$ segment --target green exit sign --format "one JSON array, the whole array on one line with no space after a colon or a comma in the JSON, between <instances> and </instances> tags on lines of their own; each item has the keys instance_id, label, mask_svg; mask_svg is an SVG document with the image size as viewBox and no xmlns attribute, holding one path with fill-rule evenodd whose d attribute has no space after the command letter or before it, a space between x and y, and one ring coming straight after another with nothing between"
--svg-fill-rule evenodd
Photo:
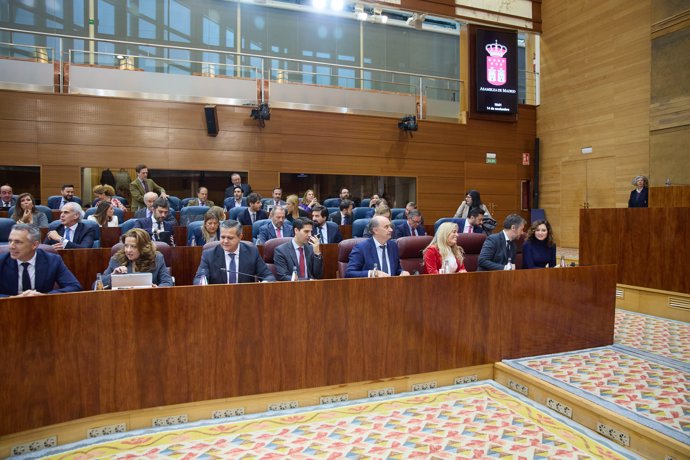
<instances>
[{"instance_id":1,"label":"green exit sign","mask_svg":"<svg viewBox=\"0 0 690 460\"><path fill-rule=\"evenodd\" d=\"M486 158L486 164L496 164L496 158Z\"/></svg>"}]
</instances>

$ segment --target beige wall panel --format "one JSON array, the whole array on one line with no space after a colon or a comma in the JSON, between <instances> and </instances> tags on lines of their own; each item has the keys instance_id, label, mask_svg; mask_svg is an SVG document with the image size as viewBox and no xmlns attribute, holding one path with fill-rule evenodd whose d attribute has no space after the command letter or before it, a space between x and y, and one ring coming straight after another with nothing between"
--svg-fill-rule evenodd
<instances>
[{"instance_id":1,"label":"beige wall panel","mask_svg":"<svg viewBox=\"0 0 690 460\"><path fill-rule=\"evenodd\" d=\"M168 162L168 149L160 149L137 147L100 146L53 144L38 144L38 153L41 163L45 165L58 164L90 167L131 168L143 162L151 169L176 169ZM188 169L194 169L191 164Z\"/></svg>"},{"instance_id":2,"label":"beige wall panel","mask_svg":"<svg viewBox=\"0 0 690 460\"><path fill-rule=\"evenodd\" d=\"M280 135L275 134L263 133L256 134L230 131L220 131L216 137L209 136L206 131L174 128L169 130L169 136L170 146L178 149L203 150L220 150L244 152L275 151L281 151L283 140Z\"/></svg>"},{"instance_id":3,"label":"beige wall panel","mask_svg":"<svg viewBox=\"0 0 690 460\"><path fill-rule=\"evenodd\" d=\"M36 96L24 93L3 92L2 96L0 98L0 119L5 120L35 120L36 116L37 106Z\"/></svg>"},{"instance_id":4,"label":"beige wall panel","mask_svg":"<svg viewBox=\"0 0 690 460\"><path fill-rule=\"evenodd\" d=\"M651 103L658 103L686 96L690 90L690 27L688 27L654 39L651 43L653 65L651 69Z\"/></svg>"},{"instance_id":5,"label":"beige wall panel","mask_svg":"<svg viewBox=\"0 0 690 460\"><path fill-rule=\"evenodd\" d=\"M602 187L616 206L627 206L631 174L647 174L649 166L649 108L651 48L650 41L650 27L651 1L630 2L618 0L603 3L587 0L578 2L542 2L543 30L541 56L542 94L541 105L538 109L537 133L542 142L540 206L545 209L557 239L562 238L567 245L578 246L577 233L578 203L585 201L572 195L578 181L586 179L577 176L576 168L569 163L562 167L561 162L573 162L613 157L614 168L600 178ZM583 156L579 150L586 146L594 147L593 155Z\"/></svg>"},{"instance_id":6,"label":"beige wall panel","mask_svg":"<svg viewBox=\"0 0 690 460\"><path fill-rule=\"evenodd\" d=\"M60 195L62 185L71 183L74 187L76 196L81 196L81 168L78 166L52 165L43 165L41 175L41 194L44 203L47 203L48 197L54 195Z\"/></svg>"},{"instance_id":7,"label":"beige wall panel","mask_svg":"<svg viewBox=\"0 0 690 460\"><path fill-rule=\"evenodd\" d=\"M42 95L38 97L36 117L40 121L69 122L73 123L163 127L167 127L167 111L165 102L108 98L88 96L66 95Z\"/></svg>"},{"instance_id":8,"label":"beige wall panel","mask_svg":"<svg viewBox=\"0 0 690 460\"><path fill-rule=\"evenodd\" d=\"M465 163L465 174L467 179L467 183L471 184L474 178L482 179L487 177L505 179L513 179L517 177L517 164L502 164L500 155L497 159L497 164L475 163Z\"/></svg>"},{"instance_id":9,"label":"beige wall panel","mask_svg":"<svg viewBox=\"0 0 690 460\"><path fill-rule=\"evenodd\" d=\"M33 143L20 143L6 142L2 141L0 144L0 158L2 158L1 163L4 165L39 165L40 161L37 152L37 144Z\"/></svg>"},{"instance_id":10,"label":"beige wall panel","mask_svg":"<svg viewBox=\"0 0 690 460\"><path fill-rule=\"evenodd\" d=\"M168 129L156 127L142 127L118 125L107 125L72 123L40 122L38 126L38 142L45 143L97 146L96 151L102 146L168 148Z\"/></svg>"},{"instance_id":11,"label":"beige wall panel","mask_svg":"<svg viewBox=\"0 0 690 460\"><path fill-rule=\"evenodd\" d=\"M690 96L685 95L659 103L653 103L650 107L650 130L653 131L690 125Z\"/></svg>"},{"instance_id":12,"label":"beige wall panel","mask_svg":"<svg viewBox=\"0 0 690 460\"><path fill-rule=\"evenodd\" d=\"M417 184L418 188L423 188L425 192L432 195L437 194L446 194L454 196L458 200L464 198L464 178L460 175L458 176L417 176Z\"/></svg>"},{"instance_id":13,"label":"beige wall panel","mask_svg":"<svg viewBox=\"0 0 690 460\"><path fill-rule=\"evenodd\" d=\"M661 131L653 132L651 136L650 181L650 186L662 186L667 178L671 179L672 184L676 185L685 184L690 184L690 126Z\"/></svg>"},{"instance_id":14,"label":"beige wall panel","mask_svg":"<svg viewBox=\"0 0 690 460\"><path fill-rule=\"evenodd\" d=\"M262 197L267 198L272 196L272 192L274 187L280 186L280 173L273 171L263 171L254 169L249 175L248 181L254 191L258 192Z\"/></svg>"},{"instance_id":15,"label":"beige wall panel","mask_svg":"<svg viewBox=\"0 0 690 460\"><path fill-rule=\"evenodd\" d=\"M4 142L16 142L20 143L24 142L29 143L37 141L36 126L36 122L23 120L6 120L0 119L0 139Z\"/></svg>"},{"instance_id":16,"label":"beige wall panel","mask_svg":"<svg viewBox=\"0 0 690 460\"><path fill-rule=\"evenodd\" d=\"M250 170L251 164L251 156L241 152L217 150L169 149L170 161L172 165L195 165L194 169L202 169L216 171L226 171L230 172L236 170L242 172L246 172ZM186 166L182 168L186 170Z\"/></svg>"},{"instance_id":17,"label":"beige wall panel","mask_svg":"<svg viewBox=\"0 0 690 460\"><path fill-rule=\"evenodd\" d=\"M689 6L687 0L655 0L652 10L652 23L655 23L664 20L688 10Z\"/></svg>"}]
</instances>

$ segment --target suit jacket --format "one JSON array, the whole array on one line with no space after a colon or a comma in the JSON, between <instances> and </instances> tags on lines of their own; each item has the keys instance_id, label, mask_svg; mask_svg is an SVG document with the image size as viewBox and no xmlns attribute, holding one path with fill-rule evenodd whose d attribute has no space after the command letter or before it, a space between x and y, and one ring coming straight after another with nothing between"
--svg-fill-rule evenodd
<instances>
[{"instance_id":1,"label":"suit jacket","mask_svg":"<svg viewBox=\"0 0 690 460\"><path fill-rule=\"evenodd\" d=\"M133 218L138 219L143 219L147 218L147 208L145 207L139 209L134 213ZM166 217L165 222L170 224L174 226L178 223L175 217L175 213L170 208L170 211Z\"/></svg>"},{"instance_id":2,"label":"suit jacket","mask_svg":"<svg viewBox=\"0 0 690 460\"><path fill-rule=\"evenodd\" d=\"M275 203L273 199L271 199L271 200L265 203L264 205L266 212L268 212L270 208L274 207L275 205ZM278 204L282 207L284 207L286 206L286 202L282 200L279 200Z\"/></svg>"},{"instance_id":3,"label":"suit jacket","mask_svg":"<svg viewBox=\"0 0 690 460\"><path fill-rule=\"evenodd\" d=\"M465 218L461 218L459 223L458 224L459 229L459 233L464 233L464 231L466 224L466 220ZM485 231L482 226L473 225L473 233L485 233Z\"/></svg>"},{"instance_id":4,"label":"suit jacket","mask_svg":"<svg viewBox=\"0 0 690 460\"><path fill-rule=\"evenodd\" d=\"M136 179L129 183L129 187L132 200L131 201L131 211L134 212L140 208L145 208L146 206L144 201L143 196L146 193L143 186L137 177ZM147 179L148 191L152 191L158 193L159 195L165 190L157 184L151 179Z\"/></svg>"},{"instance_id":5,"label":"suit jacket","mask_svg":"<svg viewBox=\"0 0 690 460\"><path fill-rule=\"evenodd\" d=\"M272 222L268 222L268 223L262 226L259 232L257 239L257 244L263 244L268 240L276 238L277 236L274 228ZM285 221L282 228L282 237L293 237L293 227L289 222Z\"/></svg>"},{"instance_id":6,"label":"suit jacket","mask_svg":"<svg viewBox=\"0 0 690 460\"><path fill-rule=\"evenodd\" d=\"M355 245L350 254L345 276L347 278L368 277L368 272L374 269L374 263L380 269L382 268L378 257L376 245L379 245L374 238L369 238ZM402 272L402 268L400 264L397 245L394 240L389 240L386 245L386 249L390 266L390 274L397 277Z\"/></svg>"},{"instance_id":7,"label":"suit jacket","mask_svg":"<svg viewBox=\"0 0 690 460\"><path fill-rule=\"evenodd\" d=\"M96 232L94 227L88 226L81 222L79 222L70 242L65 245L63 249L92 248L94 240L96 239ZM55 229L58 233L58 234L64 237L65 228L63 224L61 224ZM53 240L46 236L44 243L50 245L58 243L60 241Z\"/></svg>"},{"instance_id":8,"label":"suit jacket","mask_svg":"<svg viewBox=\"0 0 690 460\"><path fill-rule=\"evenodd\" d=\"M351 225L353 221L352 215L348 216L349 218L349 223L347 224L343 224L342 221L342 216L340 211L337 211L339 212L333 214L330 216L330 220L338 225Z\"/></svg>"},{"instance_id":9,"label":"suit jacket","mask_svg":"<svg viewBox=\"0 0 690 460\"><path fill-rule=\"evenodd\" d=\"M155 266L152 272L152 283L160 287L170 286L174 286L173 280L166 266L163 254L156 251ZM102 281L105 286L111 286L111 277L113 270L121 265L115 257L114 255L110 260L107 268L102 276ZM133 273L133 262L127 262L127 273Z\"/></svg>"},{"instance_id":10,"label":"suit jacket","mask_svg":"<svg viewBox=\"0 0 690 460\"><path fill-rule=\"evenodd\" d=\"M252 192L252 188L249 184L241 183L240 186L243 192L243 196L246 197ZM234 193L234 191L235 185L233 184L226 188L224 194L224 198L232 197Z\"/></svg>"},{"instance_id":11,"label":"suit jacket","mask_svg":"<svg viewBox=\"0 0 690 460\"><path fill-rule=\"evenodd\" d=\"M239 251L239 264L237 277L238 283L247 283L261 281L275 281L274 277L259 254L258 249L254 246L240 242ZM225 259L225 253L222 246L218 245L203 251L200 264L196 273L194 280L194 284L198 284L200 275L205 272L209 284L227 284L227 277Z\"/></svg>"},{"instance_id":12,"label":"suit jacket","mask_svg":"<svg viewBox=\"0 0 690 460\"><path fill-rule=\"evenodd\" d=\"M68 269L59 255L47 252L37 248L36 253L35 280L34 286L37 291L50 294L57 293L82 291L82 287L76 278ZM9 253L0 254L0 272L2 272L0 279L0 297L14 296L18 294L19 272L17 261L11 258ZM59 287L54 289L56 283Z\"/></svg>"},{"instance_id":13,"label":"suit jacket","mask_svg":"<svg viewBox=\"0 0 690 460\"><path fill-rule=\"evenodd\" d=\"M632 190L630 194L628 205L629 208L644 208L648 207L648 188L643 188L639 195L635 188Z\"/></svg>"},{"instance_id":14,"label":"suit jacket","mask_svg":"<svg viewBox=\"0 0 690 460\"><path fill-rule=\"evenodd\" d=\"M239 221L243 225L252 225L251 216L249 209L248 208L238 216ZM260 209L260 210L256 212L256 221L264 219L268 219L268 214L264 211Z\"/></svg>"},{"instance_id":15,"label":"suit jacket","mask_svg":"<svg viewBox=\"0 0 690 460\"><path fill-rule=\"evenodd\" d=\"M395 239L407 236L411 236L410 228L407 222L405 222L397 226L396 225L392 238ZM426 232L423 225L419 225L416 230L417 230L417 236L425 236Z\"/></svg>"},{"instance_id":16,"label":"suit jacket","mask_svg":"<svg viewBox=\"0 0 690 460\"><path fill-rule=\"evenodd\" d=\"M4 205L4 201L3 203L1 199L0 201L0 209L8 209L16 205L16 200L15 198L11 198L10 203L10 205L6 207Z\"/></svg>"},{"instance_id":17,"label":"suit jacket","mask_svg":"<svg viewBox=\"0 0 690 460\"><path fill-rule=\"evenodd\" d=\"M52 209L58 210L60 209L60 205L62 202L62 196L53 196L48 199L48 201L47 206ZM81 205L82 205L82 201L81 199L77 197L73 197L72 202L75 202Z\"/></svg>"},{"instance_id":18,"label":"suit jacket","mask_svg":"<svg viewBox=\"0 0 690 460\"><path fill-rule=\"evenodd\" d=\"M503 270L509 259L509 257L514 264L516 259L516 246L514 241L510 241L510 249L507 248L505 234L502 230L501 232L493 234L486 238L479 255L477 271Z\"/></svg>"},{"instance_id":19,"label":"suit jacket","mask_svg":"<svg viewBox=\"0 0 690 460\"><path fill-rule=\"evenodd\" d=\"M152 218L145 218L136 220L134 224L134 228L140 228L146 230L149 234L149 235L153 237L152 226L153 228L153 222ZM166 220L163 223L163 228L165 232L170 232L171 236L173 235L173 225Z\"/></svg>"},{"instance_id":20,"label":"suit jacket","mask_svg":"<svg viewBox=\"0 0 690 460\"><path fill-rule=\"evenodd\" d=\"M299 267L299 262L291 240L286 243L279 246L275 249L273 261L276 269L276 277L278 281L290 281L294 267ZM306 244L304 248L305 261L308 279L321 279L323 272L323 260L321 256L317 257L314 253L313 246Z\"/></svg>"},{"instance_id":21,"label":"suit jacket","mask_svg":"<svg viewBox=\"0 0 690 460\"><path fill-rule=\"evenodd\" d=\"M226 208L228 210L233 209L231 208L237 207L236 201L235 201L233 197L233 200L230 200L227 205ZM245 197L244 196L241 200L241 207L247 207L247 202Z\"/></svg>"},{"instance_id":22,"label":"suit jacket","mask_svg":"<svg viewBox=\"0 0 690 460\"><path fill-rule=\"evenodd\" d=\"M187 204L187 206L201 206L199 203L199 199L195 199L197 198L190 200ZM214 206L214 202L210 200L206 200L204 205L203 206L211 207Z\"/></svg>"},{"instance_id":23,"label":"suit jacket","mask_svg":"<svg viewBox=\"0 0 690 460\"><path fill-rule=\"evenodd\" d=\"M333 222L326 222L325 224L327 227L327 241L324 241L324 243L338 243L342 241L343 237L341 233L337 224ZM315 226L312 233L318 237L320 231L320 227Z\"/></svg>"},{"instance_id":24,"label":"suit jacket","mask_svg":"<svg viewBox=\"0 0 690 460\"><path fill-rule=\"evenodd\" d=\"M426 274L438 274L440 269L443 267L443 260L440 252L438 248L434 245L429 247L424 251L423 258ZM456 258L457 268L455 272L459 272L465 269L465 265Z\"/></svg>"}]
</instances>

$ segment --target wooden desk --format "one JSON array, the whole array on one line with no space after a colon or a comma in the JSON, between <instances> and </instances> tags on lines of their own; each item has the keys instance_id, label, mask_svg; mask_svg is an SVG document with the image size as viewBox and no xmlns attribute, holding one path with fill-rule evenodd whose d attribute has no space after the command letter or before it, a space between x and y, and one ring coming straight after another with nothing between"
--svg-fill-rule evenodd
<instances>
[{"instance_id":1,"label":"wooden desk","mask_svg":"<svg viewBox=\"0 0 690 460\"><path fill-rule=\"evenodd\" d=\"M675 185L677 186L661 187L649 187L649 207L690 207L690 185Z\"/></svg>"},{"instance_id":2,"label":"wooden desk","mask_svg":"<svg viewBox=\"0 0 690 460\"><path fill-rule=\"evenodd\" d=\"M690 269L688 265L690 258L690 208L673 207L669 208L648 208L584 209L580 210L579 260L581 265L618 264L617 281L622 284L683 293L690 293Z\"/></svg>"},{"instance_id":3,"label":"wooden desk","mask_svg":"<svg viewBox=\"0 0 690 460\"><path fill-rule=\"evenodd\" d=\"M613 344L615 266L597 266L550 270L530 270L405 277L183 287L118 291L87 292L0 300L0 363L0 435L16 432L98 414L204 400L346 383L492 363L503 359L558 352Z\"/></svg>"}]
</instances>

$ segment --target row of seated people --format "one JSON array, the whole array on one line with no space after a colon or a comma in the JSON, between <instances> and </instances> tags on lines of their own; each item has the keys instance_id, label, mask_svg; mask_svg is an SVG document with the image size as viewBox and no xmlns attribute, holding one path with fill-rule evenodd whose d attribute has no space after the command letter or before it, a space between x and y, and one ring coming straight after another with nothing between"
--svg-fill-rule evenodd
<instances>
[{"instance_id":1,"label":"row of seated people","mask_svg":"<svg viewBox=\"0 0 690 460\"><path fill-rule=\"evenodd\" d=\"M221 224L219 241L208 243L201 255L201 260L193 284L218 284L299 279L321 279L323 274L323 262L319 238L313 233L314 223L307 218L297 218L294 223L295 232L292 238L271 241L270 251L265 250L263 259L255 245L242 241L242 227L238 221L226 220ZM402 261L408 251L417 256L421 251L423 264L417 261L418 273L425 274L466 272L469 257L458 243L459 229L455 222L443 222L433 237L404 237L396 242L391 239L393 231L389 219L376 215L369 223L370 238L346 240L339 243L339 267L340 274L346 278L369 277L408 276L410 272ZM10 242L5 253L0 255L0 265L3 275L0 279L0 296L7 296L79 291L82 287L65 265L53 246L39 249L40 233L37 227L27 224L16 224L10 235ZM167 246L163 243L154 243L145 229L133 229L124 234L122 246L112 248L113 255L103 275L103 282L109 286L112 274L140 272L151 272L154 286L173 286L174 282L164 256ZM483 241L476 262L478 271L514 269L518 259L516 240L521 236L525 221L520 215L510 215L505 219L503 231L487 237L483 234L467 235L466 243ZM525 247L542 242L535 237L541 224L532 227ZM554 245L553 254L544 266L556 266Z\"/></svg>"}]
</instances>

